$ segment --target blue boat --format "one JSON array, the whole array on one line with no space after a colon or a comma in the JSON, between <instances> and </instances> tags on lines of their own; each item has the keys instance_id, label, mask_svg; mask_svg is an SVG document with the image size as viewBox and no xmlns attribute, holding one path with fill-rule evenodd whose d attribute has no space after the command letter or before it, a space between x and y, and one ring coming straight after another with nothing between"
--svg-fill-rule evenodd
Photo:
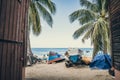
<instances>
[{"instance_id":1,"label":"blue boat","mask_svg":"<svg viewBox=\"0 0 120 80\"><path fill-rule=\"evenodd\" d=\"M64 60L64 58L61 58L61 55L55 52L51 52L50 50L48 57L48 59L47 63L50 64L55 62L59 62Z\"/></svg>"}]
</instances>

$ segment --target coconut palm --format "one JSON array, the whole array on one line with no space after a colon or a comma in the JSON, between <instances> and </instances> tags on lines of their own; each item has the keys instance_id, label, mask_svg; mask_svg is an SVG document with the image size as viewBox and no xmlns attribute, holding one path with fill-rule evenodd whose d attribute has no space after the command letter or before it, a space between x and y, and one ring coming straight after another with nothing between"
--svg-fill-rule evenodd
<instances>
[{"instance_id":1,"label":"coconut palm","mask_svg":"<svg viewBox=\"0 0 120 80\"><path fill-rule=\"evenodd\" d=\"M34 35L38 36L40 34L41 30L41 18L43 18L43 21L44 19L51 28L53 23L52 15L55 14L56 10L55 4L50 0L31 0L29 8L29 12L28 16L29 16L28 20L29 24L28 29L28 37L27 52L28 58L30 58L32 55L32 53L30 45L30 38L29 37L30 31L32 31ZM27 59L29 60L31 59Z\"/></svg>"},{"instance_id":2,"label":"coconut palm","mask_svg":"<svg viewBox=\"0 0 120 80\"><path fill-rule=\"evenodd\" d=\"M86 0L80 0L80 5L84 7L83 8L74 12L73 13L69 15L70 19L70 21L71 23L75 21L76 20L78 20L81 25L81 27L77 30L75 31L73 35L74 39L76 39L83 35L82 41L84 42L86 39L90 38L94 48L93 51L93 58L97 52L101 50L105 52L103 53L107 53L109 51L110 47L110 34L109 34L110 32L109 27L108 12L108 4L107 0L92 0L94 1Z\"/></svg>"}]
</instances>

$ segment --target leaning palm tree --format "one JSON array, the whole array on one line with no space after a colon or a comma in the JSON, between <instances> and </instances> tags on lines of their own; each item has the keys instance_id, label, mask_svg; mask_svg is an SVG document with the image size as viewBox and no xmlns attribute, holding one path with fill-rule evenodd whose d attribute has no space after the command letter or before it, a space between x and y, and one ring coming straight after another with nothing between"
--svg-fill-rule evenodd
<instances>
[{"instance_id":1,"label":"leaning palm tree","mask_svg":"<svg viewBox=\"0 0 120 80\"><path fill-rule=\"evenodd\" d=\"M29 37L30 31L32 31L34 35L38 36L40 34L41 30L41 18L43 18L43 21L44 19L51 28L53 23L52 15L55 14L56 10L55 3L54 3L50 0L31 0L29 8L29 12L28 16L29 16L28 20L29 24L28 29L28 44L27 49L28 47L27 52L28 50L27 54L29 58L32 54L30 45L30 41Z\"/></svg>"},{"instance_id":2,"label":"leaning palm tree","mask_svg":"<svg viewBox=\"0 0 120 80\"><path fill-rule=\"evenodd\" d=\"M76 20L78 20L81 25L81 27L77 30L74 32L73 37L76 39L83 35L82 41L84 42L86 38L87 39L90 38L94 48L93 51L93 57L95 56L97 52L101 50L105 52L103 53L107 53L109 51L110 47L110 33L109 35L110 31L109 27L108 12L108 5L107 0L92 0L94 1L86 0L80 0L80 5L84 7L83 8L74 12L71 14L70 14L69 18L70 16L70 21L71 23L75 21Z\"/></svg>"}]
</instances>

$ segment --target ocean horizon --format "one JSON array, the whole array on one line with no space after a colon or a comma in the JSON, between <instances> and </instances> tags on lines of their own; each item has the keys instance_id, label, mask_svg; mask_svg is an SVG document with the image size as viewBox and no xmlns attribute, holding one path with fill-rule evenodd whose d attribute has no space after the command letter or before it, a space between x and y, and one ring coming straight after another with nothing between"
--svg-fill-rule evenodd
<instances>
[{"instance_id":1,"label":"ocean horizon","mask_svg":"<svg viewBox=\"0 0 120 80\"><path fill-rule=\"evenodd\" d=\"M32 53L35 55L40 56L46 55L51 51L53 51L62 55L64 55L65 52L68 51L68 48L30 48L32 49ZM83 51L83 56L87 56L91 57L93 52L93 48L77 48L80 49Z\"/></svg>"}]
</instances>

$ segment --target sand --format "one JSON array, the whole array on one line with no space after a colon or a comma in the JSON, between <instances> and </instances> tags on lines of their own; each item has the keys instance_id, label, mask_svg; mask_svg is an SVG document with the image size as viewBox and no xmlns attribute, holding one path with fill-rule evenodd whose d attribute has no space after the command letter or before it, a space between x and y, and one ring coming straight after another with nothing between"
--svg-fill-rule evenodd
<instances>
[{"instance_id":1,"label":"sand","mask_svg":"<svg viewBox=\"0 0 120 80\"><path fill-rule=\"evenodd\" d=\"M107 70L92 70L87 66L80 66L68 68L66 68L64 62L60 62L62 63L50 64L38 64L38 63L32 66L28 67L26 67L26 80L115 80L109 75Z\"/></svg>"}]
</instances>

